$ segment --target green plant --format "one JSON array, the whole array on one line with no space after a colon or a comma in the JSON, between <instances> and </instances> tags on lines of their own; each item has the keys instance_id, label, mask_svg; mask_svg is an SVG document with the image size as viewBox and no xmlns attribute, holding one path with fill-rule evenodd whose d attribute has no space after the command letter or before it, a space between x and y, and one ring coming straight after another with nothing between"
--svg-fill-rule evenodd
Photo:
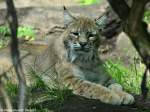
<instances>
[{"instance_id":1,"label":"green plant","mask_svg":"<svg viewBox=\"0 0 150 112\"><path fill-rule=\"evenodd\" d=\"M8 35L10 35L10 32L8 27L4 26L0 26L0 48L2 48L6 46L9 42L9 38Z\"/></svg>"},{"instance_id":2,"label":"green plant","mask_svg":"<svg viewBox=\"0 0 150 112\"><path fill-rule=\"evenodd\" d=\"M145 11L144 16L144 21L148 23L150 23L150 10L146 10L148 11Z\"/></svg>"},{"instance_id":3,"label":"green plant","mask_svg":"<svg viewBox=\"0 0 150 112\"><path fill-rule=\"evenodd\" d=\"M101 0L78 0L78 2L82 5L89 5L93 4L100 3Z\"/></svg>"},{"instance_id":4,"label":"green plant","mask_svg":"<svg viewBox=\"0 0 150 112\"><path fill-rule=\"evenodd\" d=\"M16 84L12 84L12 83L8 81L5 86L6 88L7 93L8 92L10 97L16 97L18 90L18 85Z\"/></svg>"},{"instance_id":5,"label":"green plant","mask_svg":"<svg viewBox=\"0 0 150 112\"><path fill-rule=\"evenodd\" d=\"M32 41L35 37L35 33L33 29L35 29L31 26L25 25L27 26L19 26L18 29L18 36L19 38L23 38L28 40L32 39ZM0 26L0 35L7 36L5 35L10 36L10 28L9 30L8 26L2 25L4 26Z\"/></svg>"},{"instance_id":6,"label":"green plant","mask_svg":"<svg viewBox=\"0 0 150 112\"><path fill-rule=\"evenodd\" d=\"M56 82L55 86L54 86L51 88L46 85L45 84L44 80L42 80L41 75L43 75L34 68L35 67L29 66L29 68L27 78L30 77L32 81L32 83L31 85L27 87L27 96L28 100L27 107L28 109L35 110L39 112L49 112L49 108L50 106L56 109L57 108L59 108L64 101L68 96L72 95L72 91L70 90L66 87L60 87L57 81ZM13 84L13 83L8 81L5 86L6 90L10 97L14 107L17 107L17 100L16 100L18 93L18 88L19 88L17 84Z\"/></svg>"},{"instance_id":7,"label":"green plant","mask_svg":"<svg viewBox=\"0 0 150 112\"><path fill-rule=\"evenodd\" d=\"M135 64L131 65L127 67L124 65L123 64L121 61L117 61L107 60L104 65L104 66L109 74L111 74L112 77L119 83L123 86L125 90L130 91L128 92L139 94L140 92L140 85L143 73L144 73L144 65L140 64L138 68L138 70ZM150 83L148 83L148 87L150 87Z\"/></svg>"},{"instance_id":8,"label":"green plant","mask_svg":"<svg viewBox=\"0 0 150 112\"><path fill-rule=\"evenodd\" d=\"M53 98L53 102L54 101L61 104L62 103L63 103L66 98L72 94L72 90L70 90L66 87L62 88L57 87L55 88L50 88L48 89L48 93L51 98Z\"/></svg>"},{"instance_id":9,"label":"green plant","mask_svg":"<svg viewBox=\"0 0 150 112\"><path fill-rule=\"evenodd\" d=\"M8 46L9 41L9 37L7 37L1 36L0 39L0 48L2 48L6 46L7 44Z\"/></svg>"},{"instance_id":10,"label":"green plant","mask_svg":"<svg viewBox=\"0 0 150 112\"><path fill-rule=\"evenodd\" d=\"M34 40L35 38L35 33L33 29L35 29L33 27L29 26L20 26L18 29L18 37L21 38L22 38L26 40Z\"/></svg>"},{"instance_id":11,"label":"green plant","mask_svg":"<svg viewBox=\"0 0 150 112\"><path fill-rule=\"evenodd\" d=\"M30 41L35 39L35 35L34 28L30 26L26 26L28 25L24 26L19 26L18 31L18 38L25 40L29 40ZM8 45L8 44L10 40L10 30L8 26L4 25L0 26L0 48L2 48Z\"/></svg>"},{"instance_id":12,"label":"green plant","mask_svg":"<svg viewBox=\"0 0 150 112\"><path fill-rule=\"evenodd\" d=\"M3 25L1 26L0 27L0 35L7 36L5 35L10 35L10 31L8 27Z\"/></svg>"},{"instance_id":13,"label":"green plant","mask_svg":"<svg viewBox=\"0 0 150 112\"><path fill-rule=\"evenodd\" d=\"M57 107L56 108L61 105L68 96L72 95L72 91L70 90L66 87L61 85L60 87L59 81L55 80L54 80L53 76L52 79L53 83L56 83L50 86L52 87L48 87L45 83L41 76L41 75L45 75L44 72L38 72L35 68L31 66L28 72L28 75L29 73L31 79L33 79L32 82L34 82L29 89L30 97L31 99L28 104L29 104L29 107L36 108L38 108L38 110L43 110L43 108L48 108L43 104L46 102L50 102L49 104L53 105L53 107Z\"/></svg>"}]
</instances>

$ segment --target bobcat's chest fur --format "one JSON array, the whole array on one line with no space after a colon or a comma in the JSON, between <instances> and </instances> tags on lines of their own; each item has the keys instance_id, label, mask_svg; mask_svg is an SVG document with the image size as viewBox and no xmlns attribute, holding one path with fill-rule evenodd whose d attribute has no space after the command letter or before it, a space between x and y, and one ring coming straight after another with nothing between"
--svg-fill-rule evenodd
<instances>
[{"instance_id":1,"label":"bobcat's chest fur","mask_svg":"<svg viewBox=\"0 0 150 112\"><path fill-rule=\"evenodd\" d=\"M78 67L74 67L72 71L73 71L73 73L75 76L80 78L81 79L90 81L96 83L100 83L100 79L103 79L102 77L100 78L100 74L89 69L85 69Z\"/></svg>"}]
</instances>

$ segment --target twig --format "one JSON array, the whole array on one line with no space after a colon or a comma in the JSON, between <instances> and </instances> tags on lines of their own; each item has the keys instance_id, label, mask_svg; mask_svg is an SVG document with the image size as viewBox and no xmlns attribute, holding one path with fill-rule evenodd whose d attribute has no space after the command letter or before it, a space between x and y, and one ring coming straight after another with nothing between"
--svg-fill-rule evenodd
<instances>
[{"instance_id":1,"label":"twig","mask_svg":"<svg viewBox=\"0 0 150 112\"><path fill-rule=\"evenodd\" d=\"M4 109L3 108L1 102L0 103L0 111Z\"/></svg>"},{"instance_id":2,"label":"twig","mask_svg":"<svg viewBox=\"0 0 150 112\"><path fill-rule=\"evenodd\" d=\"M51 34L57 32L64 32L62 31L66 28L62 26L55 26L51 28L46 34L46 35ZM58 31L58 29L59 29L59 30Z\"/></svg>"},{"instance_id":3,"label":"twig","mask_svg":"<svg viewBox=\"0 0 150 112\"><path fill-rule=\"evenodd\" d=\"M149 90L147 86L146 87L147 77L148 68L146 68L142 78L141 85L141 90L142 98L144 101L147 97L147 94Z\"/></svg>"},{"instance_id":4,"label":"twig","mask_svg":"<svg viewBox=\"0 0 150 112\"><path fill-rule=\"evenodd\" d=\"M7 93L4 88L4 84L3 86L2 82L0 82L0 92L2 95L6 105L6 109L8 109L5 111L12 112L13 110L12 109L12 105L9 97ZM1 110L0 109L0 111L1 111Z\"/></svg>"},{"instance_id":5,"label":"twig","mask_svg":"<svg viewBox=\"0 0 150 112\"><path fill-rule=\"evenodd\" d=\"M14 67L14 65L11 65L6 71L0 74L0 80L3 76L4 78L10 70L11 71ZM29 55L31 54L29 53L27 53L27 54L20 58L19 61L23 60L25 58Z\"/></svg>"}]
</instances>

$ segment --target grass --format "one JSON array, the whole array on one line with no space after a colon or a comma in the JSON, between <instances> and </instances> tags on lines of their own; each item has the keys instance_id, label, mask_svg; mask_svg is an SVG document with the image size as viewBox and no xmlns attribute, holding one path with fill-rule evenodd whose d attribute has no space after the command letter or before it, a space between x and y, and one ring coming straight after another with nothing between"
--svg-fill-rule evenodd
<instances>
[{"instance_id":1,"label":"grass","mask_svg":"<svg viewBox=\"0 0 150 112\"><path fill-rule=\"evenodd\" d=\"M57 80L53 80L52 78L54 84L50 87L49 88L46 84L45 86L44 80L42 80L41 75L43 75L43 72L42 74L36 70L35 69L34 67L30 67L29 74L32 79L34 79L35 84L34 82L31 86L32 87L29 87L30 98L33 98L27 103L29 104L28 107L31 108L35 108L39 110L37 111L41 110L43 112L43 111L47 112L49 106L51 107L58 108L64 101L68 96L72 95L72 91L68 89L68 88L64 86L60 87L60 86ZM49 102L49 105L47 105L47 102Z\"/></svg>"},{"instance_id":2,"label":"grass","mask_svg":"<svg viewBox=\"0 0 150 112\"><path fill-rule=\"evenodd\" d=\"M129 65L127 68L121 61L117 60L119 61L116 61L109 60L105 62L105 65L104 65L109 74L111 74L112 77L119 83L123 86L125 90L130 92L132 93L139 94L140 92L140 85L143 73L144 73L144 69L145 69L144 65L140 63L139 65L133 64L134 65ZM148 80L148 86L150 89L150 83Z\"/></svg>"},{"instance_id":3,"label":"grass","mask_svg":"<svg viewBox=\"0 0 150 112\"><path fill-rule=\"evenodd\" d=\"M39 112L49 112L49 108L52 107L55 109L59 108L64 101L68 96L72 95L72 91L70 90L66 87L60 88L60 86L55 85L55 87L51 88L45 85L45 84L41 77L39 72L35 71L34 67L31 67L28 72L31 78L35 79L31 81L33 81L33 83L29 86L31 87L27 87L27 99L28 97L27 107L28 109L35 110ZM14 107L17 107L17 100L16 100L18 92L18 86L15 84L10 83L12 82L7 82L5 88L6 86L6 91L7 91L10 97Z\"/></svg>"},{"instance_id":4,"label":"grass","mask_svg":"<svg viewBox=\"0 0 150 112\"><path fill-rule=\"evenodd\" d=\"M33 27L29 26L19 26L18 31L18 37L19 39L28 40L30 41L35 39L35 32ZM0 36L1 34L0 41L0 48L2 48L8 45L8 44L10 40L10 31L8 26L4 25L3 25L1 26L0 27Z\"/></svg>"}]
</instances>

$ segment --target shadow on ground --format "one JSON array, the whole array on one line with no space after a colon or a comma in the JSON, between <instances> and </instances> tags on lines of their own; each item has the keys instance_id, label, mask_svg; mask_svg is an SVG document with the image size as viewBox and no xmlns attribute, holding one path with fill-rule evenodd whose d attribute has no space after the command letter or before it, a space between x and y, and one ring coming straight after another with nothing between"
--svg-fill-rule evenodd
<instances>
[{"instance_id":1,"label":"shadow on ground","mask_svg":"<svg viewBox=\"0 0 150 112\"><path fill-rule=\"evenodd\" d=\"M128 106L116 106L105 104L99 101L100 100L95 100L89 99L79 96L78 96L73 95L65 99L65 101L61 104L56 106L54 103L55 102L46 102L42 103L42 106L48 108L53 111L56 112L150 112L150 99L146 101L141 101L139 96L135 96L136 100L136 103L132 105Z\"/></svg>"}]
</instances>

